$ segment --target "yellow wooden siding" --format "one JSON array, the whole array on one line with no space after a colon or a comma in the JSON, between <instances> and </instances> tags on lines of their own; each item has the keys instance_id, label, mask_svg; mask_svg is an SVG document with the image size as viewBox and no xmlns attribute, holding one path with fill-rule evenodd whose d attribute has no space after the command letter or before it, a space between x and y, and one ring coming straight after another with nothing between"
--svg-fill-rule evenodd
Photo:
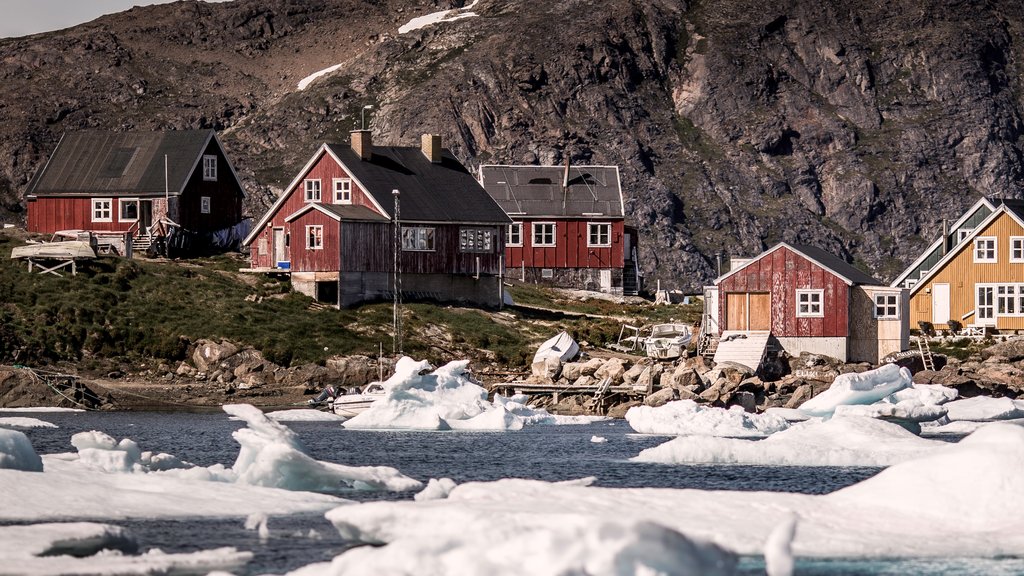
<instances>
[{"instance_id":1,"label":"yellow wooden siding","mask_svg":"<svg viewBox=\"0 0 1024 576\"><path fill-rule=\"evenodd\" d=\"M973 315L964 320L960 319L967 313L975 310L975 284L1002 283L1024 283L1024 263L1010 263L1010 240L1011 236L1024 236L1024 229L1008 214L1002 213L974 238L996 236L996 263L974 263L974 241L970 242L919 290L914 293L911 299L911 327L917 328L919 321L932 322L932 300L931 289L934 284L949 284L950 300L949 318L966 324L977 323ZM996 315L996 328L1002 330L1024 329L1024 316L1010 317Z\"/></svg>"}]
</instances>

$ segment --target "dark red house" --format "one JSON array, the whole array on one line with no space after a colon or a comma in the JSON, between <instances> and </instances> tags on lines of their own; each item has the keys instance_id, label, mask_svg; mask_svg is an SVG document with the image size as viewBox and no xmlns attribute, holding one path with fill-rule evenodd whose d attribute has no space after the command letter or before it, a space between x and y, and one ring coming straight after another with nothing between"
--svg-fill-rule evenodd
<instances>
[{"instance_id":1,"label":"dark red house","mask_svg":"<svg viewBox=\"0 0 1024 576\"><path fill-rule=\"evenodd\" d=\"M174 229L196 234L204 234L233 227L242 220L243 188L214 131L210 130L153 132L112 132L90 131L65 133L49 159L30 184L26 196L28 211L28 231L48 234L63 230L85 230L100 233L127 234L141 240Z\"/></svg>"},{"instance_id":2,"label":"dark red house","mask_svg":"<svg viewBox=\"0 0 1024 576\"><path fill-rule=\"evenodd\" d=\"M827 355L841 360L877 362L888 353L905 349L908 341L907 313L908 307L907 291L892 288L835 256L815 247L781 243L753 258L734 261L734 268L716 280L717 293L711 290L705 302L709 315L718 319L722 343L736 334L766 333L784 350L794 356L804 352Z\"/></svg>"},{"instance_id":3,"label":"dark red house","mask_svg":"<svg viewBox=\"0 0 1024 576\"><path fill-rule=\"evenodd\" d=\"M566 287L632 294L639 290L636 229L625 226L622 194L617 166L533 166L485 165L480 167L480 180L485 189L513 220L508 230L505 254L507 276L528 282L545 283Z\"/></svg>"},{"instance_id":4,"label":"dark red house","mask_svg":"<svg viewBox=\"0 0 1024 576\"><path fill-rule=\"evenodd\" d=\"M393 294L397 251L402 294L406 297L465 302L497 307L502 301L501 279L505 229L510 220L459 161L447 150L443 149L438 135L423 135L421 148L373 146L369 130L353 131L351 146L323 144L243 242L250 247L253 271L289 274L294 289L323 301L349 306L364 301L387 298Z\"/></svg>"}]
</instances>

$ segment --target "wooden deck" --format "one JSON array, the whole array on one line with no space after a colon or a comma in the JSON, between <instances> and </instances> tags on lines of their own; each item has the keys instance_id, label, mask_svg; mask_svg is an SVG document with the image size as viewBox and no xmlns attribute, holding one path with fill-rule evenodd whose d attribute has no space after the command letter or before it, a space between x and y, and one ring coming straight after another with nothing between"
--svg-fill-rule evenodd
<instances>
[{"instance_id":1,"label":"wooden deck","mask_svg":"<svg viewBox=\"0 0 1024 576\"><path fill-rule=\"evenodd\" d=\"M757 371L765 354L770 335L769 331L724 331L721 336L713 359L716 364L728 361L737 363L746 366L752 370Z\"/></svg>"}]
</instances>

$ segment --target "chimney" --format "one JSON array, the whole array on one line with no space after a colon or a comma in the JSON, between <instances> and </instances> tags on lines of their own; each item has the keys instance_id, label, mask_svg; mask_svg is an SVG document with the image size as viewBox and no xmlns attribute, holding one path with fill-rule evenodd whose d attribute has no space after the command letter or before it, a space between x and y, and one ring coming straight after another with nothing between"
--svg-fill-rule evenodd
<instances>
[{"instance_id":1,"label":"chimney","mask_svg":"<svg viewBox=\"0 0 1024 576\"><path fill-rule=\"evenodd\" d=\"M370 160L372 155L372 139L370 130L355 130L351 132L351 149L359 156L362 161Z\"/></svg>"},{"instance_id":2,"label":"chimney","mask_svg":"<svg viewBox=\"0 0 1024 576\"><path fill-rule=\"evenodd\" d=\"M421 151L431 163L442 163L441 143L441 139L440 135L434 134L423 134L421 140Z\"/></svg>"},{"instance_id":3,"label":"chimney","mask_svg":"<svg viewBox=\"0 0 1024 576\"><path fill-rule=\"evenodd\" d=\"M569 183L570 163L570 159L568 155L566 155L564 165L562 184L563 189L567 188Z\"/></svg>"}]
</instances>

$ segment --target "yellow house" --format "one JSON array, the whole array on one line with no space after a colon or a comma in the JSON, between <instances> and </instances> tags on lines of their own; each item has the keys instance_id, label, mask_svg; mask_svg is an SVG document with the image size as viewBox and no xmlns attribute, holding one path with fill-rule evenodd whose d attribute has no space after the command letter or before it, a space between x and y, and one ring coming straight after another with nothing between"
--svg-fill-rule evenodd
<instances>
[{"instance_id":1,"label":"yellow house","mask_svg":"<svg viewBox=\"0 0 1024 576\"><path fill-rule=\"evenodd\" d=\"M912 286L910 294L910 326L917 326L919 321L931 322L938 327L944 327L951 319L967 326L984 326L1004 330L1024 329L1024 200L995 200L996 208L946 254Z\"/></svg>"}]
</instances>

